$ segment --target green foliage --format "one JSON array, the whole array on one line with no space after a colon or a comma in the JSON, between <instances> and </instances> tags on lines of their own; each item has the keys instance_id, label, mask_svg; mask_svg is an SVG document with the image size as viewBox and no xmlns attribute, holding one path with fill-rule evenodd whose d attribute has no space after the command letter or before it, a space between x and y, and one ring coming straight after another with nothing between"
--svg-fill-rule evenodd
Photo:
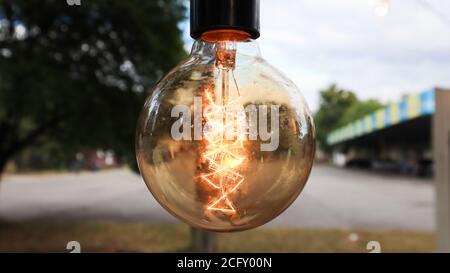
<instances>
[{"instance_id":1,"label":"green foliage","mask_svg":"<svg viewBox=\"0 0 450 273\"><path fill-rule=\"evenodd\" d=\"M330 147L327 145L326 140L327 135L332 131L353 121L364 116L369 113L383 106L380 102L372 99L367 101L360 101L352 91L341 89L334 84L320 92L320 103L319 108L314 117L316 126L317 138L320 146L325 152L329 152Z\"/></svg>"},{"instance_id":2,"label":"green foliage","mask_svg":"<svg viewBox=\"0 0 450 273\"><path fill-rule=\"evenodd\" d=\"M52 147L59 146L65 158L79 150L92 148L112 149L125 160L134 164L134 136L136 121L148 90L161 76L180 61L185 55L178 23L184 19L185 8L181 0L150 1L140 0L111 0L81 1L81 6L68 6L66 1L48 0L30 0L8 1L0 1L0 19L3 18L0 28L0 169L6 161L27 147L52 143Z\"/></svg>"},{"instance_id":3,"label":"green foliage","mask_svg":"<svg viewBox=\"0 0 450 273\"><path fill-rule=\"evenodd\" d=\"M373 99L369 99L371 100L363 101L357 101L346 110L340 121L340 125L345 125L360 118L365 116L370 113L384 106L378 101Z\"/></svg>"},{"instance_id":4,"label":"green foliage","mask_svg":"<svg viewBox=\"0 0 450 273\"><path fill-rule=\"evenodd\" d=\"M325 150L327 149L326 141L326 137L328 133L342 125L341 124L341 119L347 109L357 101L356 95L352 92L338 88L335 83L324 90L320 91L320 103L319 108L314 117L315 122L316 126L316 133L317 139L321 148Z\"/></svg>"}]
</instances>

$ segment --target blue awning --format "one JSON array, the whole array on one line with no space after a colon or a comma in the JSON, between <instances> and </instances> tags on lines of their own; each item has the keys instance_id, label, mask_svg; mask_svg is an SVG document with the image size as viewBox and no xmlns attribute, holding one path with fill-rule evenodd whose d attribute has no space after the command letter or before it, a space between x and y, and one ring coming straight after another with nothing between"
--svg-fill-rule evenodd
<instances>
[{"instance_id":1,"label":"blue awning","mask_svg":"<svg viewBox=\"0 0 450 273\"><path fill-rule=\"evenodd\" d=\"M421 116L433 114L435 110L435 91L434 88L418 94L409 95L401 101L380 109L350 123L328 134L327 139L327 144L332 145L377 131Z\"/></svg>"}]
</instances>

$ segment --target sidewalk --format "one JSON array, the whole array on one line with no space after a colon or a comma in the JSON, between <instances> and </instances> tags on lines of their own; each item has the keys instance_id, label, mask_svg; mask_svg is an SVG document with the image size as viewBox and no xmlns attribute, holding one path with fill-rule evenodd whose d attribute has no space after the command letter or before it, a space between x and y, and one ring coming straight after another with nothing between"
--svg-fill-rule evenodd
<instances>
[{"instance_id":1,"label":"sidewalk","mask_svg":"<svg viewBox=\"0 0 450 273\"><path fill-rule=\"evenodd\" d=\"M303 227L380 229L401 229L430 231L434 229L434 195L431 181L420 180L415 178L384 175L360 171L341 169L320 165L315 165L310 179L303 193L284 213L267 225L272 226ZM54 220L74 220L83 219L121 221L140 221L150 223L176 223L176 219L160 207L150 194L140 176L124 169L90 173L46 175L5 175L0 185L0 220L28 220L36 218L50 218Z\"/></svg>"}]
</instances>

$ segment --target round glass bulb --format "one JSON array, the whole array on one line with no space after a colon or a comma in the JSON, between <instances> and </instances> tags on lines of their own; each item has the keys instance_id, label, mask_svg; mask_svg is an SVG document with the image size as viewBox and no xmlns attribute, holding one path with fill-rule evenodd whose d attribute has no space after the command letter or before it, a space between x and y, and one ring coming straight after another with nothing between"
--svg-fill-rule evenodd
<instances>
[{"instance_id":1,"label":"round glass bulb","mask_svg":"<svg viewBox=\"0 0 450 273\"><path fill-rule=\"evenodd\" d=\"M315 151L315 135L312 117L301 93L291 81L262 58L257 44L253 39L225 35L220 39L213 35L203 37L195 42L189 57L164 77L155 87L146 102L138 122L136 141L136 151L139 168L146 184L157 201L168 211L181 220L192 226L213 231L235 231L249 229L265 224L283 212L297 197L304 187L311 170Z\"/></svg>"}]
</instances>

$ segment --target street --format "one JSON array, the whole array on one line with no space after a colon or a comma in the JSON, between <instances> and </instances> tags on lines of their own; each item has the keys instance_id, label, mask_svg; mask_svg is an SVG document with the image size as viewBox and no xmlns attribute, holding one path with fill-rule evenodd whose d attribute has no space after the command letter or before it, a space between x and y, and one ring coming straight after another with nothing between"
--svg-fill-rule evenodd
<instances>
[{"instance_id":1,"label":"street","mask_svg":"<svg viewBox=\"0 0 450 273\"><path fill-rule=\"evenodd\" d=\"M395 175L381 174L363 171L342 169L316 164L313 168L311 176L302 194L286 211L265 226L301 227L383 229L425 230L431 232L434 228L434 194L431 180L420 179ZM140 221L148 223L176 223L176 219L159 206L150 194L140 176L125 169L107 171L59 174L15 175L5 175L0 185L0 219L13 221L37 219L66 220L77 220Z\"/></svg>"}]
</instances>

